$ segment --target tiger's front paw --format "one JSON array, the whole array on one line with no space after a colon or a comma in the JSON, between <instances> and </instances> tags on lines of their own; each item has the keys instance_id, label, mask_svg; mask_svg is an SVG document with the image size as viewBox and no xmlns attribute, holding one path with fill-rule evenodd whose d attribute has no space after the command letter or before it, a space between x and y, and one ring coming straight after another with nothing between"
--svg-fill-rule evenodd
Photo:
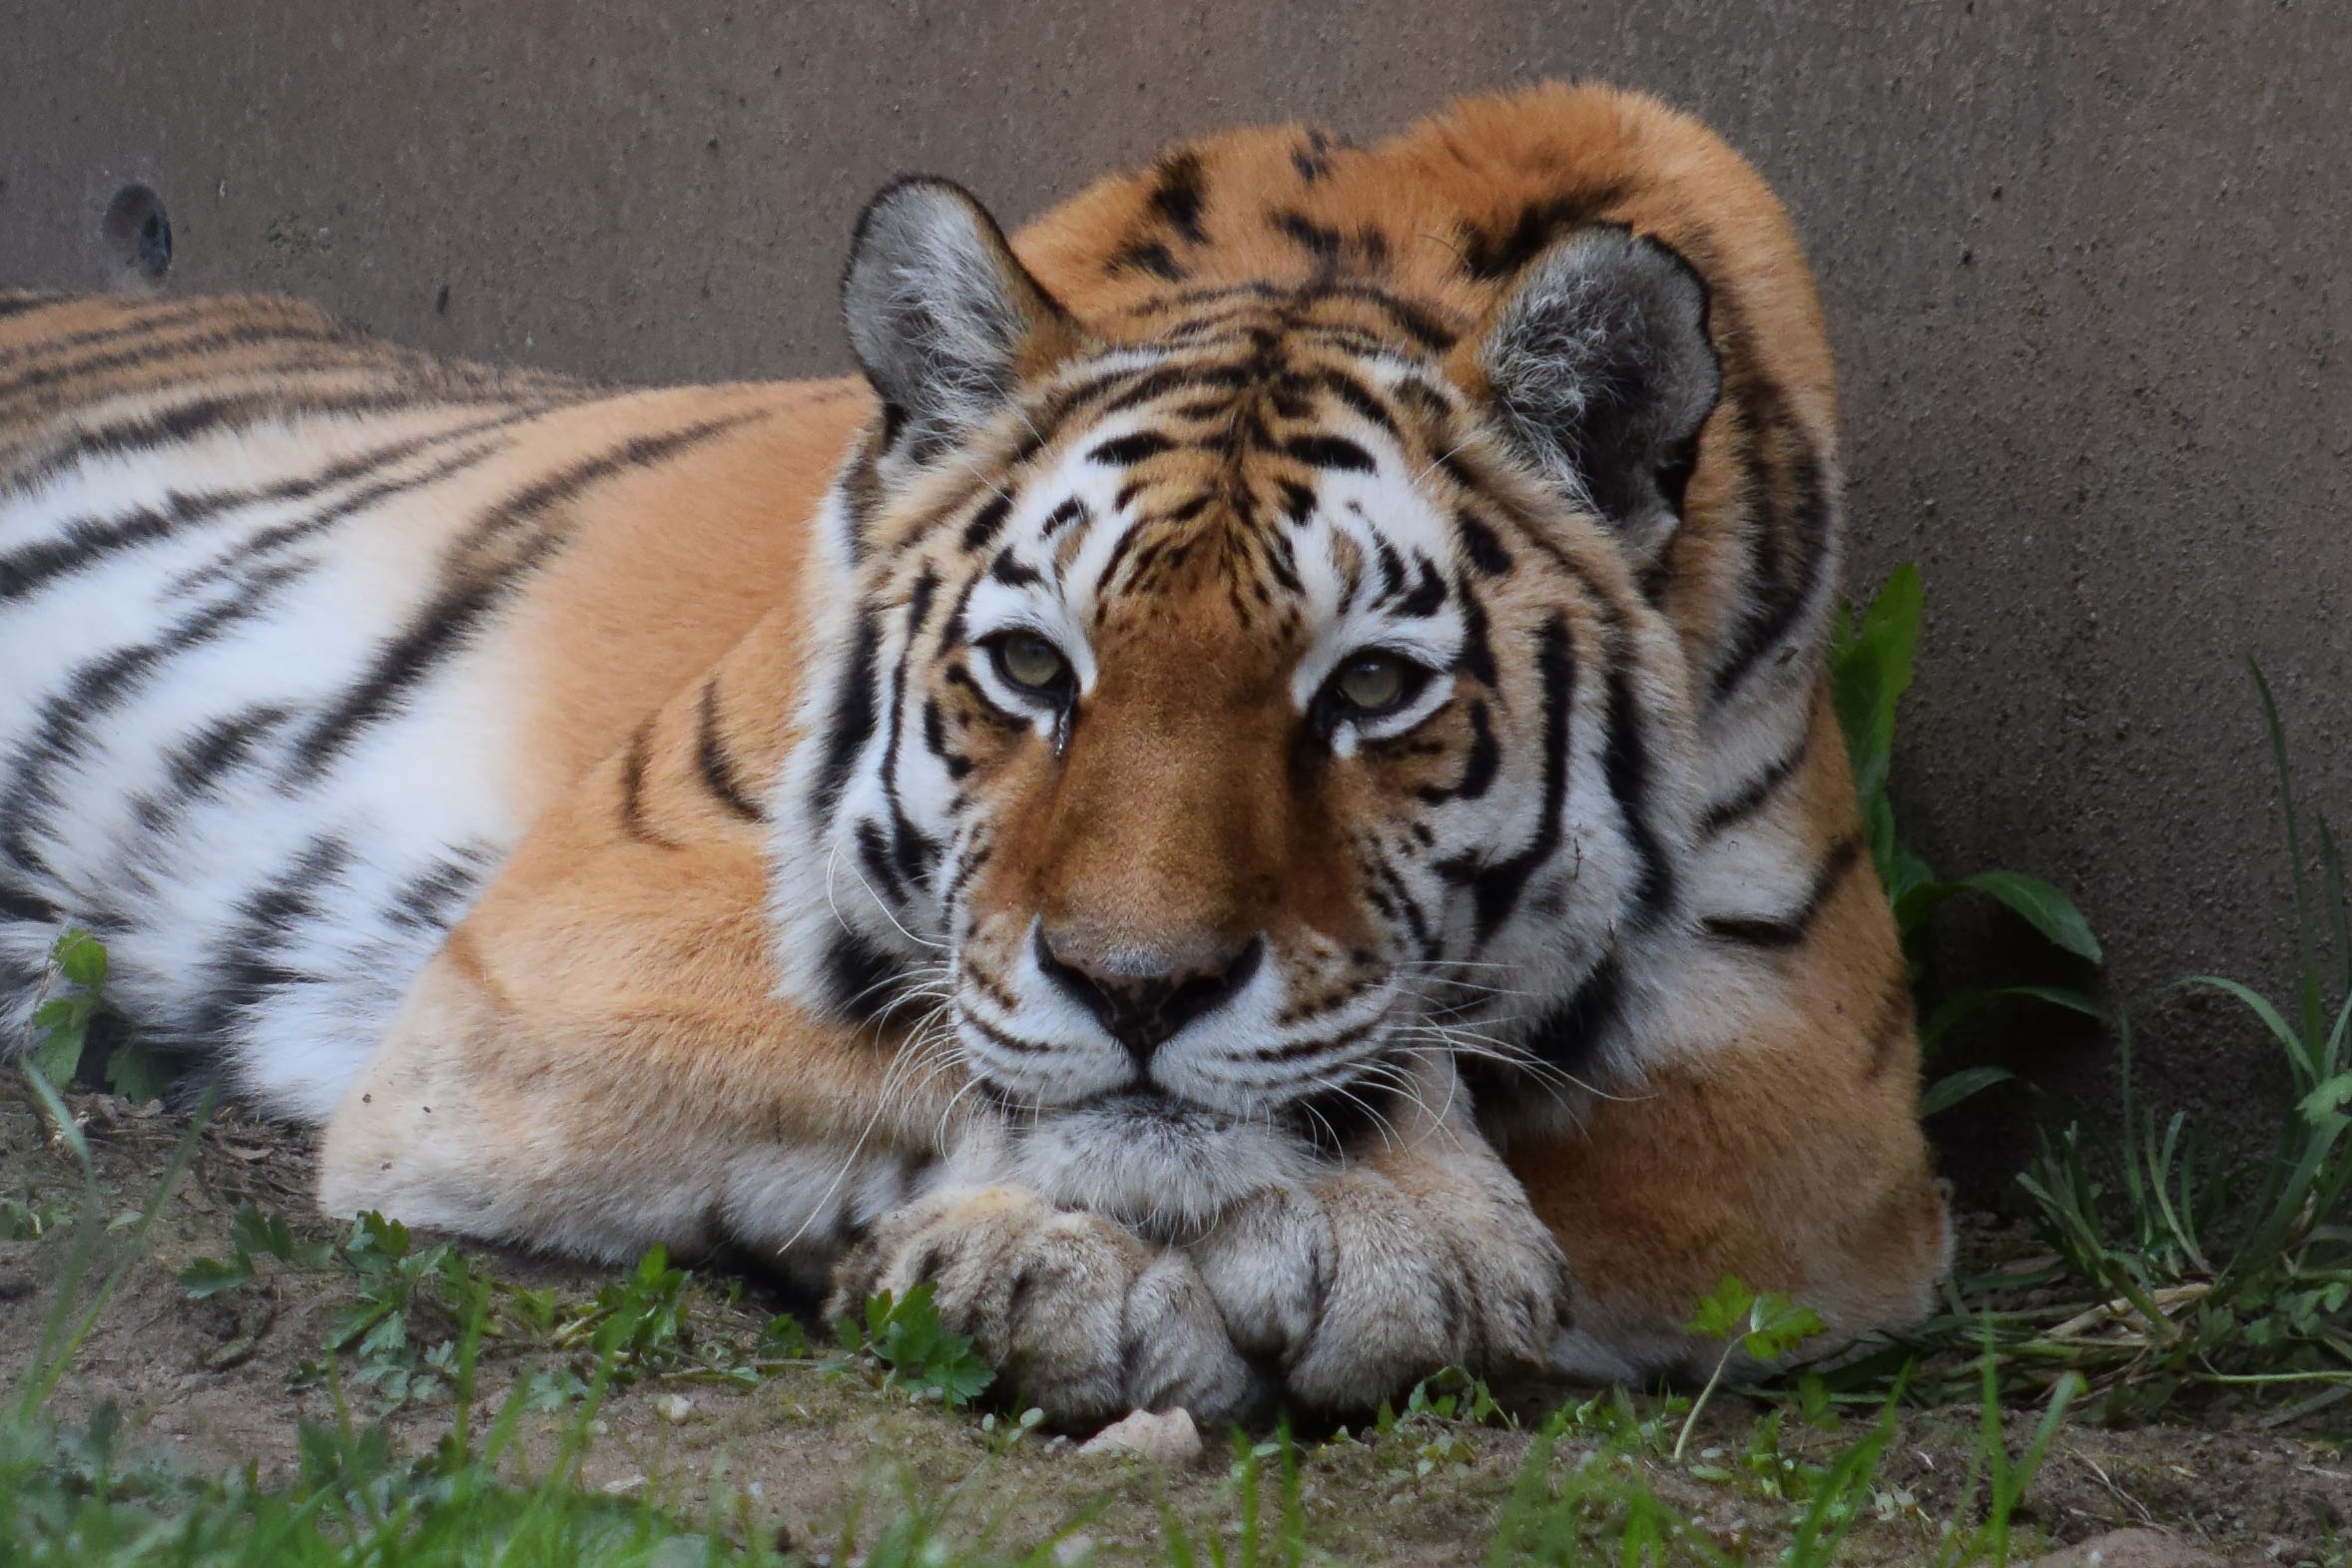
<instances>
[{"instance_id":1,"label":"tiger's front paw","mask_svg":"<svg viewBox=\"0 0 2352 1568\"><path fill-rule=\"evenodd\" d=\"M1191 1262L1179 1253L1151 1248L1102 1216L1056 1210L1024 1187L990 1187L937 1193L886 1216L837 1271L833 1313L854 1309L868 1297L885 1290L897 1298L927 1281L942 1326L970 1337L975 1348L1022 1399L1066 1425L1105 1421L1137 1408L1160 1410L1182 1405L1203 1425L1236 1417L1254 1401L1255 1382Z\"/></svg>"},{"instance_id":2,"label":"tiger's front paw","mask_svg":"<svg viewBox=\"0 0 2352 1568\"><path fill-rule=\"evenodd\" d=\"M1341 1171L1310 1187L1265 1192L1230 1214L1189 1251L1241 1350L1283 1369L1287 1397L1335 1415L1368 1409L1449 1364L1488 1377L1540 1372L1561 1324L1567 1272L1562 1252L1508 1175L1487 1156L1466 1170L1448 1170L1443 1162L1386 1171L1376 1165Z\"/></svg>"}]
</instances>

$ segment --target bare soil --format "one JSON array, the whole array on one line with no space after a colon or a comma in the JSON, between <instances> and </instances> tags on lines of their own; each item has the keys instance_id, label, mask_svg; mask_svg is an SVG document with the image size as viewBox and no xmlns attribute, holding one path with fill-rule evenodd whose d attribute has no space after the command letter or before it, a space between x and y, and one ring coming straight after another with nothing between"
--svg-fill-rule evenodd
<instances>
[{"instance_id":1,"label":"bare soil","mask_svg":"<svg viewBox=\"0 0 2352 1568\"><path fill-rule=\"evenodd\" d=\"M692 1519L720 1491L750 1492L817 1561L854 1516L872 1521L903 1505L906 1485L932 1504L948 1494L965 1530L1023 1549L1075 1521L1106 1561L1163 1560L1161 1500L1200 1537L1229 1529L1236 1515L1231 1444L1213 1433L1204 1463L1174 1475L1132 1458L1081 1455L1069 1435L1007 1441L972 1412L944 1412L815 1363L790 1365L751 1389L687 1376L649 1377L613 1391L582 1473L587 1485L657 1498ZM294 1469L297 1419L336 1420L330 1387L295 1388L297 1367L319 1360L326 1319L353 1297L350 1282L332 1274L276 1279L209 1301L192 1301L175 1278L197 1256L229 1257L229 1222L243 1202L288 1219L307 1239L339 1234L309 1213L310 1159L306 1136L229 1108L202 1132L191 1164L52 1402L52 1414L70 1424L105 1400L118 1404L135 1445L143 1441L202 1471L254 1466L264 1478ZM2125 1526L2157 1525L2231 1562L2335 1563L2352 1509L2352 1462L2325 1432L2270 1430L2248 1413L2207 1412L2198 1424L2065 1428L2030 1492L2022 1525L2048 1545L2065 1545ZM1414 1422L1384 1434L1318 1433L1301 1445L1308 1540L1335 1561L1437 1565L1479 1560L1532 1439L1524 1429ZM1909 1410L1882 1470L1874 1508L1847 1548L1856 1562L1924 1560L1965 1494L1977 1410ZM1654 1489L1736 1555L1771 1562L1793 1507L1766 1494L1742 1462L1761 1408L1729 1398L1710 1408L1694 1449L1702 1466L1741 1476L1726 1482L1642 1458ZM97 1161L116 1257L189 1126L178 1113L90 1094L71 1098ZM29 1368L71 1244L68 1223L35 1240L0 1241L0 1388L14 1389ZM81 1189L78 1168L24 1099L0 1093L0 1195L52 1220L70 1211ZM787 1302L764 1284L699 1276L696 1332L750 1339ZM496 1279L588 1298L612 1273L523 1254L478 1253ZM400 1445L423 1452L451 1426L446 1398L400 1409L385 1418ZM1862 1431L1818 1432L1790 1420L1781 1451L1819 1462ZM547 1462L567 1413L532 1414L518 1469ZM486 1358L483 1396L493 1407L524 1358ZM1561 1469L1585 1461L1600 1439L1570 1432L1551 1461ZM2035 1411L2010 1415L2011 1451L2021 1448ZM345 1390L361 1419L373 1415L364 1390Z\"/></svg>"}]
</instances>

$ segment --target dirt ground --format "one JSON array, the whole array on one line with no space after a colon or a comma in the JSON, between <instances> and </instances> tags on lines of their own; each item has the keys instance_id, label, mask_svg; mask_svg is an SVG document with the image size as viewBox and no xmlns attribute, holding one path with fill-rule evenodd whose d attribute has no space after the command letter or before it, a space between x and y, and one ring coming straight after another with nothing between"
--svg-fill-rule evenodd
<instances>
[{"instance_id":1,"label":"dirt ground","mask_svg":"<svg viewBox=\"0 0 2352 1568\"><path fill-rule=\"evenodd\" d=\"M582 1474L588 1485L656 1498L695 1518L716 1485L751 1493L818 1562L851 1516L878 1517L902 1504L907 1477L930 1503L950 1494L963 1529L1019 1549L1077 1520L1105 1561L1165 1560L1158 1509L1162 1496L1199 1536L1228 1528L1236 1513L1231 1449L1214 1435L1205 1462L1173 1475L1136 1460L1080 1454L1070 1438L985 1430L977 1413L945 1413L809 1361L742 1388L689 1375L645 1378L611 1394ZM267 1477L294 1466L296 1418L334 1419L331 1388L295 1385L354 1287L336 1274L279 1278L207 1301L191 1301L176 1274L198 1256L229 1257L229 1221L243 1202L292 1221L297 1238L325 1239L341 1231L308 1216L309 1154L303 1137L229 1108L205 1129L189 1169L51 1404L68 1423L111 1399L133 1435L202 1471L254 1465ZM2232 1562L2335 1563L2352 1509L2352 1458L2318 1434L2286 1434L2235 1415L2196 1425L2064 1429L2029 1496L2024 1524L2060 1546L2129 1525L2158 1525ZM1479 1559L1532 1438L1523 1430L1425 1421L1380 1434L1318 1434L1301 1448L1308 1540L1334 1560L1437 1565ZM0 1241L0 1387L15 1388L29 1366L71 1243L63 1217L80 1189L78 1170L22 1097L0 1091L0 1194L18 1231L45 1225L41 1238ZM1975 1409L1907 1412L1868 1516L1847 1548L1854 1561L1922 1560L1964 1493ZM1762 1493L1740 1463L1760 1412L1734 1398L1711 1409L1694 1448L1704 1466L1749 1477L1714 1481L1646 1459L1651 1485L1728 1549L1770 1559L1791 1507ZM93 1148L118 1250L188 1126L173 1112L93 1094L71 1100ZM727 1302L728 1276L698 1276L694 1331L749 1343L785 1302L754 1282ZM612 1274L522 1255L479 1254L494 1278L582 1300ZM450 1428L446 1398L405 1406L386 1419L402 1446L420 1452ZM1842 1434L1789 1425L1783 1453L1822 1458L1863 1429L1851 1419ZM524 1465L545 1462L567 1417L560 1410L527 1417ZM524 1360L486 1356L483 1397L493 1407ZM1570 1431L1552 1462L1572 1466L1600 1440ZM2023 1410L2011 1418L2013 1452L2033 1423ZM367 1390L345 1390L364 1416Z\"/></svg>"}]
</instances>

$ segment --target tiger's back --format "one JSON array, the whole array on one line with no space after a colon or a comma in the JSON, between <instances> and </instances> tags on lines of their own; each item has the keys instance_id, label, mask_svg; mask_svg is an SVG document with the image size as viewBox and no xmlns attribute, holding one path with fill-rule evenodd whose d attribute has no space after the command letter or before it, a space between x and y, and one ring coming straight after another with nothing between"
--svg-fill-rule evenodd
<instances>
[{"instance_id":1,"label":"tiger's back","mask_svg":"<svg viewBox=\"0 0 2352 1568\"><path fill-rule=\"evenodd\" d=\"M610 393L568 379L450 363L384 343L293 300L71 300L0 295L0 996L17 1032L59 925L86 927L110 945L113 996L156 1041L227 1053L244 1087L274 1109L315 1120L330 1111L414 974L547 802L613 747L619 734L794 591L806 517L867 401L839 382Z\"/></svg>"}]
</instances>

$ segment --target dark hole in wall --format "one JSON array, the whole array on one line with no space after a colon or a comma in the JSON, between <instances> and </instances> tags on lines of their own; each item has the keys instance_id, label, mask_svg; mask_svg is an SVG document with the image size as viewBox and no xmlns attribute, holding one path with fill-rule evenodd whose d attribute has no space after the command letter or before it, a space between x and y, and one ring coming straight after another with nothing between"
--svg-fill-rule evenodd
<instances>
[{"instance_id":1,"label":"dark hole in wall","mask_svg":"<svg viewBox=\"0 0 2352 1568\"><path fill-rule=\"evenodd\" d=\"M162 278L172 262L173 240L169 217L161 198L147 185L134 183L119 190L110 203L101 227L105 241L124 265L135 267L150 278Z\"/></svg>"}]
</instances>

